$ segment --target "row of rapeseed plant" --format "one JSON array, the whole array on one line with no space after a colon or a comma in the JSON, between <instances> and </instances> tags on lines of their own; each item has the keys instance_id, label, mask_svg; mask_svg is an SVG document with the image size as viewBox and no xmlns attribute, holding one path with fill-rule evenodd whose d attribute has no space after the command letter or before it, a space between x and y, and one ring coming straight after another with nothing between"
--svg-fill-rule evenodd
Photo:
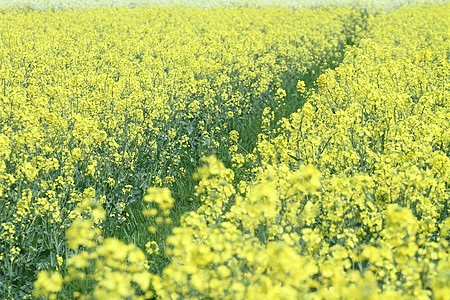
<instances>
[{"instance_id":1,"label":"row of rapeseed plant","mask_svg":"<svg viewBox=\"0 0 450 300\"><path fill-rule=\"evenodd\" d=\"M303 9L223 7L200 9L183 7L111 8L65 11L4 10L1 20L0 111L0 294L6 298L23 298L33 291L35 297L86 298L226 298L323 299L346 298L425 298L444 299L450 292L449 228L450 148L449 75L448 4L402 8L387 13L346 8ZM191 199L174 199L170 190L186 181L201 160L203 164L192 177L199 182ZM342 64L334 70L324 68L339 63L344 45L348 44ZM133 227L132 220L141 220L145 226ZM306 98L303 108L291 114ZM310 87L317 76L317 90ZM142 209L143 219L134 216Z\"/></svg>"},{"instance_id":2,"label":"row of rapeseed plant","mask_svg":"<svg viewBox=\"0 0 450 300\"><path fill-rule=\"evenodd\" d=\"M343 63L334 70L328 70L317 79L318 90L309 93L308 100L302 109L279 122L276 129L264 129L252 154L235 154L235 162L242 168L241 161L248 163L248 180L235 180L234 168L227 168L213 156L205 158L196 176L200 181L195 192L203 204L198 210L184 215L179 226L167 240L171 262L156 281L155 290L162 298L341 299L448 299L450 291L450 105L448 101L449 81L449 24L448 13L450 6L446 4L399 9L394 12L368 15L365 33L361 34L358 45L347 49ZM268 109L263 112L262 127L272 121L272 111ZM306 92L300 81L299 92Z\"/></svg>"}]
</instances>

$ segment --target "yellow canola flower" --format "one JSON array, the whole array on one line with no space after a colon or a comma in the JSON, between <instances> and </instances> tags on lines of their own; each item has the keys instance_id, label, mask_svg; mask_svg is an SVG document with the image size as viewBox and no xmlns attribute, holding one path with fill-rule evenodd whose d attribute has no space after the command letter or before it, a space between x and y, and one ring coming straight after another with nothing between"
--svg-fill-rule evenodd
<instances>
[{"instance_id":1,"label":"yellow canola flower","mask_svg":"<svg viewBox=\"0 0 450 300\"><path fill-rule=\"evenodd\" d=\"M133 290L129 281L125 281L122 274L114 272L108 272L105 276L101 281L97 290L95 290L93 295L95 299L104 299L106 296L110 299L123 299L129 297L133 295Z\"/></svg>"},{"instance_id":2,"label":"yellow canola flower","mask_svg":"<svg viewBox=\"0 0 450 300\"><path fill-rule=\"evenodd\" d=\"M146 246L146 250L148 254L152 255L153 254L158 254L159 252L159 248L158 244L154 241L150 241L152 242L147 242Z\"/></svg>"},{"instance_id":3,"label":"yellow canola flower","mask_svg":"<svg viewBox=\"0 0 450 300\"><path fill-rule=\"evenodd\" d=\"M160 209L163 210L171 209L173 207L174 199L173 200L170 190L167 188L163 188L152 187L148 188L147 193L144 197L143 199L145 202L157 204Z\"/></svg>"},{"instance_id":4,"label":"yellow canola flower","mask_svg":"<svg viewBox=\"0 0 450 300\"><path fill-rule=\"evenodd\" d=\"M320 187L320 178L321 174L319 170L318 170L312 165L307 165L309 166L302 167L298 170L289 174L287 179L291 185L290 189L286 193L287 197L294 194L300 192L311 194L315 193Z\"/></svg>"},{"instance_id":5,"label":"yellow canola flower","mask_svg":"<svg viewBox=\"0 0 450 300\"><path fill-rule=\"evenodd\" d=\"M415 235L418 229L418 222L409 209L403 208L396 204L389 204L386 209L386 229L392 229L398 235L401 230L403 234L407 234L413 236Z\"/></svg>"},{"instance_id":6,"label":"yellow canola flower","mask_svg":"<svg viewBox=\"0 0 450 300\"><path fill-rule=\"evenodd\" d=\"M35 289L33 294L35 297L46 296L50 299L56 299L56 294L62 290L63 278L59 272L55 272L51 273L47 271L43 271L38 274L38 277L34 284Z\"/></svg>"},{"instance_id":7,"label":"yellow canola flower","mask_svg":"<svg viewBox=\"0 0 450 300\"><path fill-rule=\"evenodd\" d=\"M275 186L270 184L259 185L255 186L253 190L249 193L244 201L244 208L252 219L262 221L260 220L272 219L276 216L277 212L277 208L280 204Z\"/></svg>"},{"instance_id":8,"label":"yellow canola flower","mask_svg":"<svg viewBox=\"0 0 450 300\"><path fill-rule=\"evenodd\" d=\"M444 221L440 226L440 233L443 238L445 238L449 236L450 234L450 217L447 217Z\"/></svg>"},{"instance_id":9,"label":"yellow canola flower","mask_svg":"<svg viewBox=\"0 0 450 300\"><path fill-rule=\"evenodd\" d=\"M76 250L81 246L89 248L93 248L97 245L94 239L101 234L101 230L98 228L94 228L92 222L81 218L76 218L73 222L67 231L66 234L68 241L68 246L72 249Z\"/></svg>"}]
</instances>

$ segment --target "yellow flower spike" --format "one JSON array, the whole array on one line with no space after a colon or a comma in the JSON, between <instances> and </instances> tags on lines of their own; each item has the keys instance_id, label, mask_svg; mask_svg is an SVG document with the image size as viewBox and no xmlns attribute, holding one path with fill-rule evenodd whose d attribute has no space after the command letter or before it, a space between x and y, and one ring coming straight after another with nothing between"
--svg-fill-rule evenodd
<instances>
[{"instance_id":1,"label":"yellow flower spike","mask_svg":"<svg viewBox=\"0 0 450 300\"><path fill-rule=\"evenodd\" d=\"M142 213L143 213L144 216L149 217L154 217L158 215L158 210L154 208L152 209L144 209Z\"/></svg>"},{"instance_id":2,"label":"yellow flower spike","mask_svg":"<svg viewBox=\"0 0 450 300\"><path fill-rule=\"evenodd\" d=\"M154 241L153 241L146 243L146 249L148 254L152 255L153 254L158 254L159 252L159 248L158 244Z\"/></svg>"},{"instance_id":3,"label":"yellow flower spike","mask_svg":"<svg viewBox=\"0 0 450 300\"><path fill-rule=\"evenodd\" d=\"M62 289L63 280L61 274L58 272L51 273L47 271L42 271L38 273L38 277L34 283L35 290L33 294L36 297L42 297L40 296L49 297L55 297L55 294L61 291Z\"/></svg>"},{"instance_id":4,"label":"yellow flower spike","mask_svg":"<svg viewBox=\"0 0 450 300\"><path fill-rule=\"evenodd\" d=\"M149 226L148 229L151 234L155 234L157 232L157 228L154 226Z\"/></svg>"},{"instance_id":5,"label":"yellow flower spike","mask_svg":"<svg viewBox=\"0 0 450 300\"><path fill-rule=\"evenodd\" d=\"M237 143L239 139L239 132L235 130L233 130L229 132L229 136L230 140L234 142L235 143Z\"/></svg>"},{"instance_id":6,"label":"yellow flower spike","mask_svg":"<svg viewBox=\"0 0 450 300\"><path fill-rule=\"evenodd\" d=\"M57 269L58 271L58 268L62 266L64 261L63 257L61 257L61 256L57 254L56 256L57 258L57 266L58 264Z\"/></svg>"},{"instance_id":7,"label":"yellow flower spike","mask_svg":"<svg viewBox=\"0 0 450 300\"><path fill-rule=\"evenodd\" d=\"M279 206L279 199L274 185L269 183L257 186L251 191L247 197L248 204L247 209L251 216L257 219L259 218L263 219L266 218L270 219L275 217L277 213L277 206Z\"/></svg>"},{"instance_id":8,"label":"yellow flower spike","mask_svg":"<svg viewBox=\"0 0 450 300\"><path fill-rule=\"evenodd\" d=\"M78 218L73 221L73 223L66 232L66 235L68 240L68 244L70 248L76 250L79 246L83 246L88 248L92 248L96 246L94 240L101 232L97 229L92 229L92 222L88 220Z\"/></svg>"},{"instance_id":9,"label":"yellow flower spike","mask_svg":"<svg viewBox=\"0 0 450 300\"><path fill-rule=\"evenodd\" d=\"M159 208L163 210L172 208L173 206L174 198L173 200L170 190L167 188L163 188L151 187L147 190L147 194L143 198L145 202L157 204Z\"/></svg>"},{"instance_id":10,"label":"yellow flower spike","mask_svg":"<svg viewBox=\"0 0 450 300\"><path fill-rule=\"evenodd\" d=\"M445 238L449 236L450 234L450 217L447 217L440 225L440 233L443 238Z\"/></svg>"},{"instance_id":11,"label":"yellow flower spike","mask_svg":"<svg viewBox=\"0 0 450 300\"><path fill-rule=\"evenodd\" d=\"M89 253L85 251L83 251L73 256L68 259L67 264L70 266L72 266L78 269L82 269L87 267L90 265L89 258Z\"/></svg>"},{"instance_id":12,"label":"yellow flower spike","mask_svg":"<svg viewBox=\"0 0 450 300\"><path fill-rule=\"evenodd\" d=\"M92 216L95 221L104 220L106 219L106 215L104 210L102 209L104 208L96 208L92 210L91 214Z\"/></svg>"},{"instance_id":13,"label":"yellow flower spike","mask_svg":"<svg viewBox=\"0 0 450 300\"><path fill-rule=\"evenodd\" d=\"M307 90L305 82L301 80L299 80L296 87L297 87L297 91L300 95L304 96Z\"/></svg>"}]
</instances>

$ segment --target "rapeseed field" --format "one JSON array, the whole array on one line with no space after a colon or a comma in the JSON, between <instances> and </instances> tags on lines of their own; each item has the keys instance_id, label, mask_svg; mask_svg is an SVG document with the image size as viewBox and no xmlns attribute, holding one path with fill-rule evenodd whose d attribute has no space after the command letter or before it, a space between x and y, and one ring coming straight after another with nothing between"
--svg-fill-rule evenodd
<instances>
[{"instance_id":1,"label":"rapeseed field","mask_svg":"<svg viewBox=\"0 0 450 300\"><path fill-rule=\"evenodd\" d=\"M0 297L7 299L257 299L447 299L450 294L450 199L449 2L388 6L349 1L338 5L292 5L285 3L209 5L121 5L44 5L47 9L29 4L0 8Z\"/></svg>"}]
</instances>

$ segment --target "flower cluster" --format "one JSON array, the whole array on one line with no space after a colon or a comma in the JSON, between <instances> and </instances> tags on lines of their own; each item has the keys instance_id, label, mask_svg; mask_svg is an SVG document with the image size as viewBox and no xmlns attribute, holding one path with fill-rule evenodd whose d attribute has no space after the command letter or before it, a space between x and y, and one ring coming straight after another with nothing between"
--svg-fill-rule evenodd
<instances>
[{"instance_id":1,"label":"flower cluster","mask_svg":"<svg viewBox=\"0 0 450 300\"><path fill-rule=\"evenodd\" d=\"M91 199L87 199L82 206L76 209L91 212L76 218L67 230L67 242L72 254L66 261L67 268L66 275L62 277L61 272L53 272L43 271L38 273L38 278L34 283L34 297L44 296L56 299L58 293L62 291L64 285L70 284L82 287L73 292L71 297L76 298L87 299L91 296L95 299L123 299L133 296L134 299L147 299L155 294L151 291L152 280L157 287L158 278L148 272L149 268L145 253L134 244L126 244L116 238L105 238L101 236L102 231L95 224L99 218L104 219L105 213L99 204ZM158 252L158 246L148 242L148 252ZM91 291L90 286L94 286Z\"/></svg>"}]
</instances>

